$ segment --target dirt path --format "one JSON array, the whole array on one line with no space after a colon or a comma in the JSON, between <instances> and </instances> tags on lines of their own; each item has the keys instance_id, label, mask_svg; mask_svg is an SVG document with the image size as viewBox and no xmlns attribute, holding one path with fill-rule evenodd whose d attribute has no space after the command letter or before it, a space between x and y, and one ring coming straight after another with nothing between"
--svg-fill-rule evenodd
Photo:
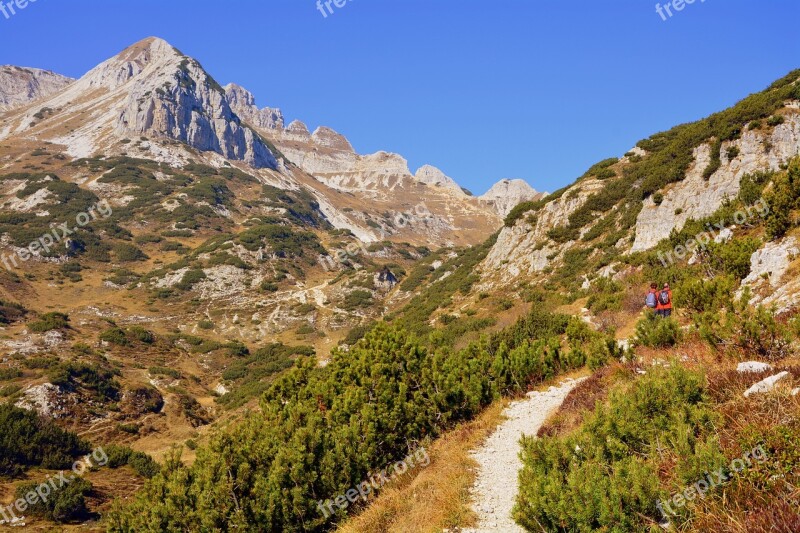
<instances>
[{"instance_id":1,"label":"dirt path","mask_svg":"<svg viewBox=\"0 0 800 533\"><path fill-rule=\"evenodd\" d=\"M531 392L526 399L511 403L503 414L507 418L488 439L485 444L472 454L479 465L478 477L472 490L473 508L479 517L478 527L474 529L465 529L462 533L473 533L496 532L508 533L525 532L510 516L518 491L518 472L523 467L519 456L521 435L535 435L550 414L562 404L567 395L582 379L573 380L568 379L544 392Z\"/></svg>"}]
</instances>

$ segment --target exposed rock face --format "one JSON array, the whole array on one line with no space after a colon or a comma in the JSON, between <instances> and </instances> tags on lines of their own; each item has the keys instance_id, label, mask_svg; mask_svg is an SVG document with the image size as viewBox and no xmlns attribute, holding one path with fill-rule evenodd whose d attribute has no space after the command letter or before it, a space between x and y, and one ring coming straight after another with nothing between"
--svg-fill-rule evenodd
<instances>
[{"instance_id":1,"label":"exposed rock face","mask_svg":"<svg viewBox=\"0 0 800 533\"><path fill-rule=\"evenodd\" d=\"M772 366L766 363L754 361L750 361L746 362L738 363L737 370L738 373L757 373L772 370Z\"/></svg>"},{"instance_id":2,"label":"exposed rock face","mask_svg":"<svg viewBox=\"0 0 800 533\"><path fill-rule=\"evenodd\" d=\"M466 195L466 194L458 183L437 168L430 165L425 165L416 171L415 176L417 180L430 186L442 188L451 191L457 195Z\"/></svg>"},{"instance_id":3,"label":"exposed rock face","mask_svg":"<svg viewBox=\"0 0 800 533\"><path fill-rule=\"evenodd\" d=\"M121 132L131 132L135 134L161 135L184 142L202 151L212 151L232 160L241 160L257 168L277 168L277 162L270 150L253 131L241 125L239 117L234 114L221 87L204 71L198 62L182 55L163 40L150 39L133 46L134 50L127 51L125 65L136 65L143 73L145 69L151 70L143 77L144 85L133 84L127 104L117 123L117 129ZM103 65L99 75L119 69L119 58L115 58ZM159 76L152 71L163 72Z\"/></svg>"},{"instance_id":4,"label":"exposed rock face","mask_svg":"<svg viewBox=\"0 0 800 533\"><path fill-rule=\"evenodd\" d=\"M283 138L290 141L305 142L310 142L311 135L306 125L302 122L298 120L293 120L282 133Z\"/></svg>"},{"instance_id":5,"label":"exposed rock face","mask_svg":"<svg viewBox=\"0 0 800 533\"><path fill-rule=\"evenodd\" d=\"M694 149L694 160L682 181L670 185L662 191L663 201L657 206L651 198L646 199L631 234L621 238L613 245L623 253L649 250L668 237L673 230L681 230L688 220L704 218L716 212L727 198L734 198L739 194L741 180L744 175L761 171L777 171L783 163L800 154L800 116L796 103L788 102L782 113L785 122L770 129L748 129L735 141L722 143L719 168L707 181L702 177L711 160L711 143L707 142ZM580 180L555 199L537 211L534 217L522 216L513 227L504 228L481 267L485 275L481 290L490 290L500 284L506 284L521 276L533 277L560 260L565 252L574 246L574 241L558 244L548 237L548 231L567 225L569 215L585 203L590 195L603 189L605 182L591 178ZM777 304L779 312L793 306L791 295L800 293L800 280L781 279L797 255L795 241L789 237L784 242L768 244L753 256L752 274L743 282L754 288L754 303ZM767 205L758 203L747 216L764 216ZM722 231L715 236L718 241L730 238L731 231ZM581 237L593 227L587 224L577 236ZM610 275L613 271L613 264L598 275ZM632 150L639 157L646 156L646 151ZM609 213L596 213L599 218ZM624 165L629 158L622 158Z\"/></svg>"},{"instance_id":6,"label":"exposed rock face","mask_svg":"<svg viewBox=\"0 0 800 533\"><path fill-rule=\"evenodd\" d=\"M122 139L143 135L180 141L200 151L216 153L229 160L243 161L257 168L277 168L277 161L262 139L251 129L242 125L239 117L232 111L224 91L202 68L198 62L184 55L161 39L147 38L99 65L54 97L42 101L42 106L63 111L44 123L37 135L67 146L72 155L82 158L103 150ZM4 134L23 132L29 128L32 116L25 115L19 120L15 129ZM72 123L76 126L63 134L64 123Z\"/></svg>"},{"instance_id":7,"label":"exposed rock face","mask_svg":"<svg viewBox=\"0 0 800 533\"><path fill-rule=\"evenodd\" d=\"M549 257L559 254L562 247L555 247L548 241L547 234L551 229L568 224L568 216L585 203L590 195L602 189L604 182L594 179L582 181L573 194L566 194L546 204L537 214L536 221L532 224L524 218L512 227L503 228L496 243L483 263L485 271L497 273L503 281L508 281L521 275L532 275L545 269L551 263Z\"/></svg>"},{"instance_id":8,"label":"exposed rock face","mask_svg":"<svg viewBox=\"0 0 800 533\"><path fill-rule=\"evenodd\" d=\"M224 87L226 96L229 103L234 112L241 118L252 126L267 130L282 130L284 127L284 118L280 109L267 107L260 109L257 107L254 95L242 87L232 83Z\"/></svg>"},{"instance_id":9,"label":"exposed rock face","mask_svg":"<svg viewBox=\"0 0 800 533\"><path fill-rule=\"evenodd\" d=\"M58 92L75 80L46 70L13 66L0 66L0 112L10 110L49 96Z\"/></svg>"},{"instance_id":10,"label":"exposed rock face","mask_svg":"<svg viewBox=\"0 0 800 533\"><path fill-rule=\"evenodd\" d=\"M800 278L787 275L799 252L795 236L790 236L775 242L768 242L751 256L751 272L742 282L742 288L750 287L752 292L751 304L775 305L778 312L783 312L797 306L796 296L800 291ZM741 288L738 294L742 294Z\"/></svg>"},{"instance_id":11,"label":"exposed rock face","mask_svg":"<svg viewBox=\"0 0 800 533\"><path fill-rule=\"evenodd\" d=\"M766 278L769 284L774 288L780 285L782 277L787 271L791 262L798 253L798 249L794 237L790 237L777 242L769 242L751 256L751 269L750 273L743 281L743 285L755 285Z\"/></svg>"},{"instance_id":12,"label":"exposed rock face","mask_svg":"<svg viewBox=\"0 0 800 533\"><path fill-rule=\"evenodd\" d=\"M721 150L722 165L707 182L703 178L703 173L711 159L711 146L707 143L694 150L695 162L688 172L685 179L664 192L664 201L658 206L647 199L636 223L636 239L631 251L635 252L649 249L668 236L673 229L680 230L690 218L699 219L712 214L719 208L726 197L733 198L739 193L741 179L745 174L766 170L777 170L781 164L800 153L800 115L793 113L786 117L785 123L778 126L771 132L747 131L736 141L723 143ZM734 146L739 149L739 155L732 160L728 160L728 149Z\"/></svg>"},{"instance_id":13,"label":"exposed rock face","mask_svg":"<svg viewBox=\"0 0 800 533\"><path fill-rule=\"evenodd\" d=\"M327 127L320 127L311 135L311 139L316 145L333 150L355 153L354 149L348 140L341 134Z\"/></svg>"},{"instance_id":14,"label":"exposed rock face","mask_svg":"<svg viewBox=\"0 0 800 533\"><path fill-rule=\"evenodd\" d=\"M497 211L500 216L505 217L515 207L521 203L541 198L544 195L531 187L528 183L523 180L517 179L505 179L498 182L483 195L479 197L480 200L491 206Z\"/></svg>"}]
</instances>

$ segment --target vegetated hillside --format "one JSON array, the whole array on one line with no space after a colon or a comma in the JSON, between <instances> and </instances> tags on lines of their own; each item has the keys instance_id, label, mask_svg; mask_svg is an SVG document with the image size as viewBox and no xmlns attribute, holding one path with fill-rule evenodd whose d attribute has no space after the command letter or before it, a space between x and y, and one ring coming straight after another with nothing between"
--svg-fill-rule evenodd
<instances>
[{"instance_id":1,"label":"vegetated hillside","mask_svg":"<svg viewBox=\"0 0 800 533\"><path fill-rule=\"evenodd\" d=\"M597 370L612 361L629 361L599 374L601 390L551 431L554 439L525 445L527 464L516 517L525 527L587 530L605 526L637 531L666 523L656 504L703 473L737 457L746 445L759 446L783 460L782 471L794 472L796 459L786 450L798 430L798 401L782 392L744 399L744 389L772 372L742 375L731 369L739 360L757 358L790 371L783 385L793 386L798 327L793 310L757 307L753 303L779 301L774 288L793 279L795 253L785 247L795 230L800 164L797 159L796 72L730 110L650 139L623 159L597 164L572 187L512 212L502 233L481 247L421 261L399 288L416 294L408 305L369 332L348 352L336 352L325 369L301 366L281 380L262 400L262 412L238 427L222 433L190 468L173 463L141 493L136 503L112 515L112 530L264 527L278 530L320 530L348 512L340 506L324 511L324 503L369 478L369 473L398 459L461 420L471 418L498 395L518 393L554 373L586 364ZM773 472L759 469L751 476L733 477L699 504L686 506L667 520L684 529L699 521L722 520L734 529L745 519L756 529L775 523L788 532L799 517L791 508L792 481L776 493ZM732 175L736 182L703 217L685 220L655 248L637 250L638 229L647 227L649 206L681 201L688 191L711 198ZM675 319L639 318L646 281L671 282L678 311ZM725 222L696 254L677 254L663 263L658 258L705 229L708 221ZM535 305L519 320L489 336L463 335L502 326L492 319L514 309L517 295ZM517 253L532 235L541 234L549 259L540 269L535 257ZM738 426L728 409L743 409L757 401L762 416ZM783 268L761 273L764 250L783 249ZM719 141L720 160L694 161L705 144ZM754 141L764 148L756 157L733 163ZM624 355L615 338L626 328L632 350ZM586 304L588 315L580 318L557 313ZM698 192L685 185L696 173L706 185ZM590 416L595 399L609 405ZM770 139L789 139L780 146L763 147ZM622 423L632 409L642 420ZM734 507L722 496L736 491ZM764 511L770 518L748 518Z\"/></svg>"},{"instance_id":2,"label":"vegetated hillside","mask_svg":"<svg viewBox=\"0 0 800 533\"><path fill-rule=\"evenodd\" d=\"M0 404L30 410L85 438L92 445L127 445L160 459L174 446L182 447L189 461L217 427L238 421L279 377L307 357L324 365L333 347L353 345L370 324L404 305L414 294L398 288L418 263L429 258L455 256L469 244L481 242L502 224L494 205L470 196L437 170L426 166L416 176L383 163L402 159L391 154L366 156L355 177L369 177L371 185L361 191L309 174L282 154L262 121L233 111L238 107L199 63L158 38L135 44L75 81L42 74L38 90L22 90L34 82L30 69L4 68L0 98L13 103L0 116ZM122 483L112 474L112 481L87 494L86 503L75 493L75 514L43 514L38 520L83 520L105 510L114 496L127 497L141 485L141 478ZM0 503L8 503L24 481L18 469L0 484Z\"/></svg>"}]
</instances>

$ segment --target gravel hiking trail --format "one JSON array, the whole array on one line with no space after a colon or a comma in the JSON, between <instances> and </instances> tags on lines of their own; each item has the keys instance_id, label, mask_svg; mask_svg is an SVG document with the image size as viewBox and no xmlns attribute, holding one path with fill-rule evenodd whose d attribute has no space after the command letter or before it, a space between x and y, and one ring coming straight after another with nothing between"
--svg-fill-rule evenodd
<instances>
[{"instance_id":1,"label":"gravel hiking trail","mask_svg":"<svg viewBox=\"0 0 800 533\"><path fill-rule=\"evenodd\" d=\"M513 402L504 410L503 415L507 418L495 431L482 446L471 454L479 464L477 480L471 491L473 502L472 507L480 519L477 528L462 529L463 533L483 533L487 532L524 533L524 529L515 523L511 515L518 491L518 473L522 467L520 440L523 435L535 435L546 420L563 402L568 394L583 379L567 379L557 386L551 386L548 391L528 393L526 399Z\"/></svg>"}]
</instances>

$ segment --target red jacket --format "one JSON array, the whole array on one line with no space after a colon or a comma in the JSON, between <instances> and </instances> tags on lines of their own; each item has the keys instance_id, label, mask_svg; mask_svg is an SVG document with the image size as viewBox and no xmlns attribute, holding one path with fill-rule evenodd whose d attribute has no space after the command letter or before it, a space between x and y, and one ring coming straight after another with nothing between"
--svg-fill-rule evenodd
<instances>
[{"instance_id":1,"label":"red jacket","mask_svg":"<svg viewBox=\"0 0 800 533\"><path fill-rule=\"evenodd\" d=\"M672 299L672 293L671 289L666 289L669 295L669 304L662 304L660 296L664 289L657 291L657 305L656 310L664 310L673 308Z\"/></svg>"}]
</instances>

